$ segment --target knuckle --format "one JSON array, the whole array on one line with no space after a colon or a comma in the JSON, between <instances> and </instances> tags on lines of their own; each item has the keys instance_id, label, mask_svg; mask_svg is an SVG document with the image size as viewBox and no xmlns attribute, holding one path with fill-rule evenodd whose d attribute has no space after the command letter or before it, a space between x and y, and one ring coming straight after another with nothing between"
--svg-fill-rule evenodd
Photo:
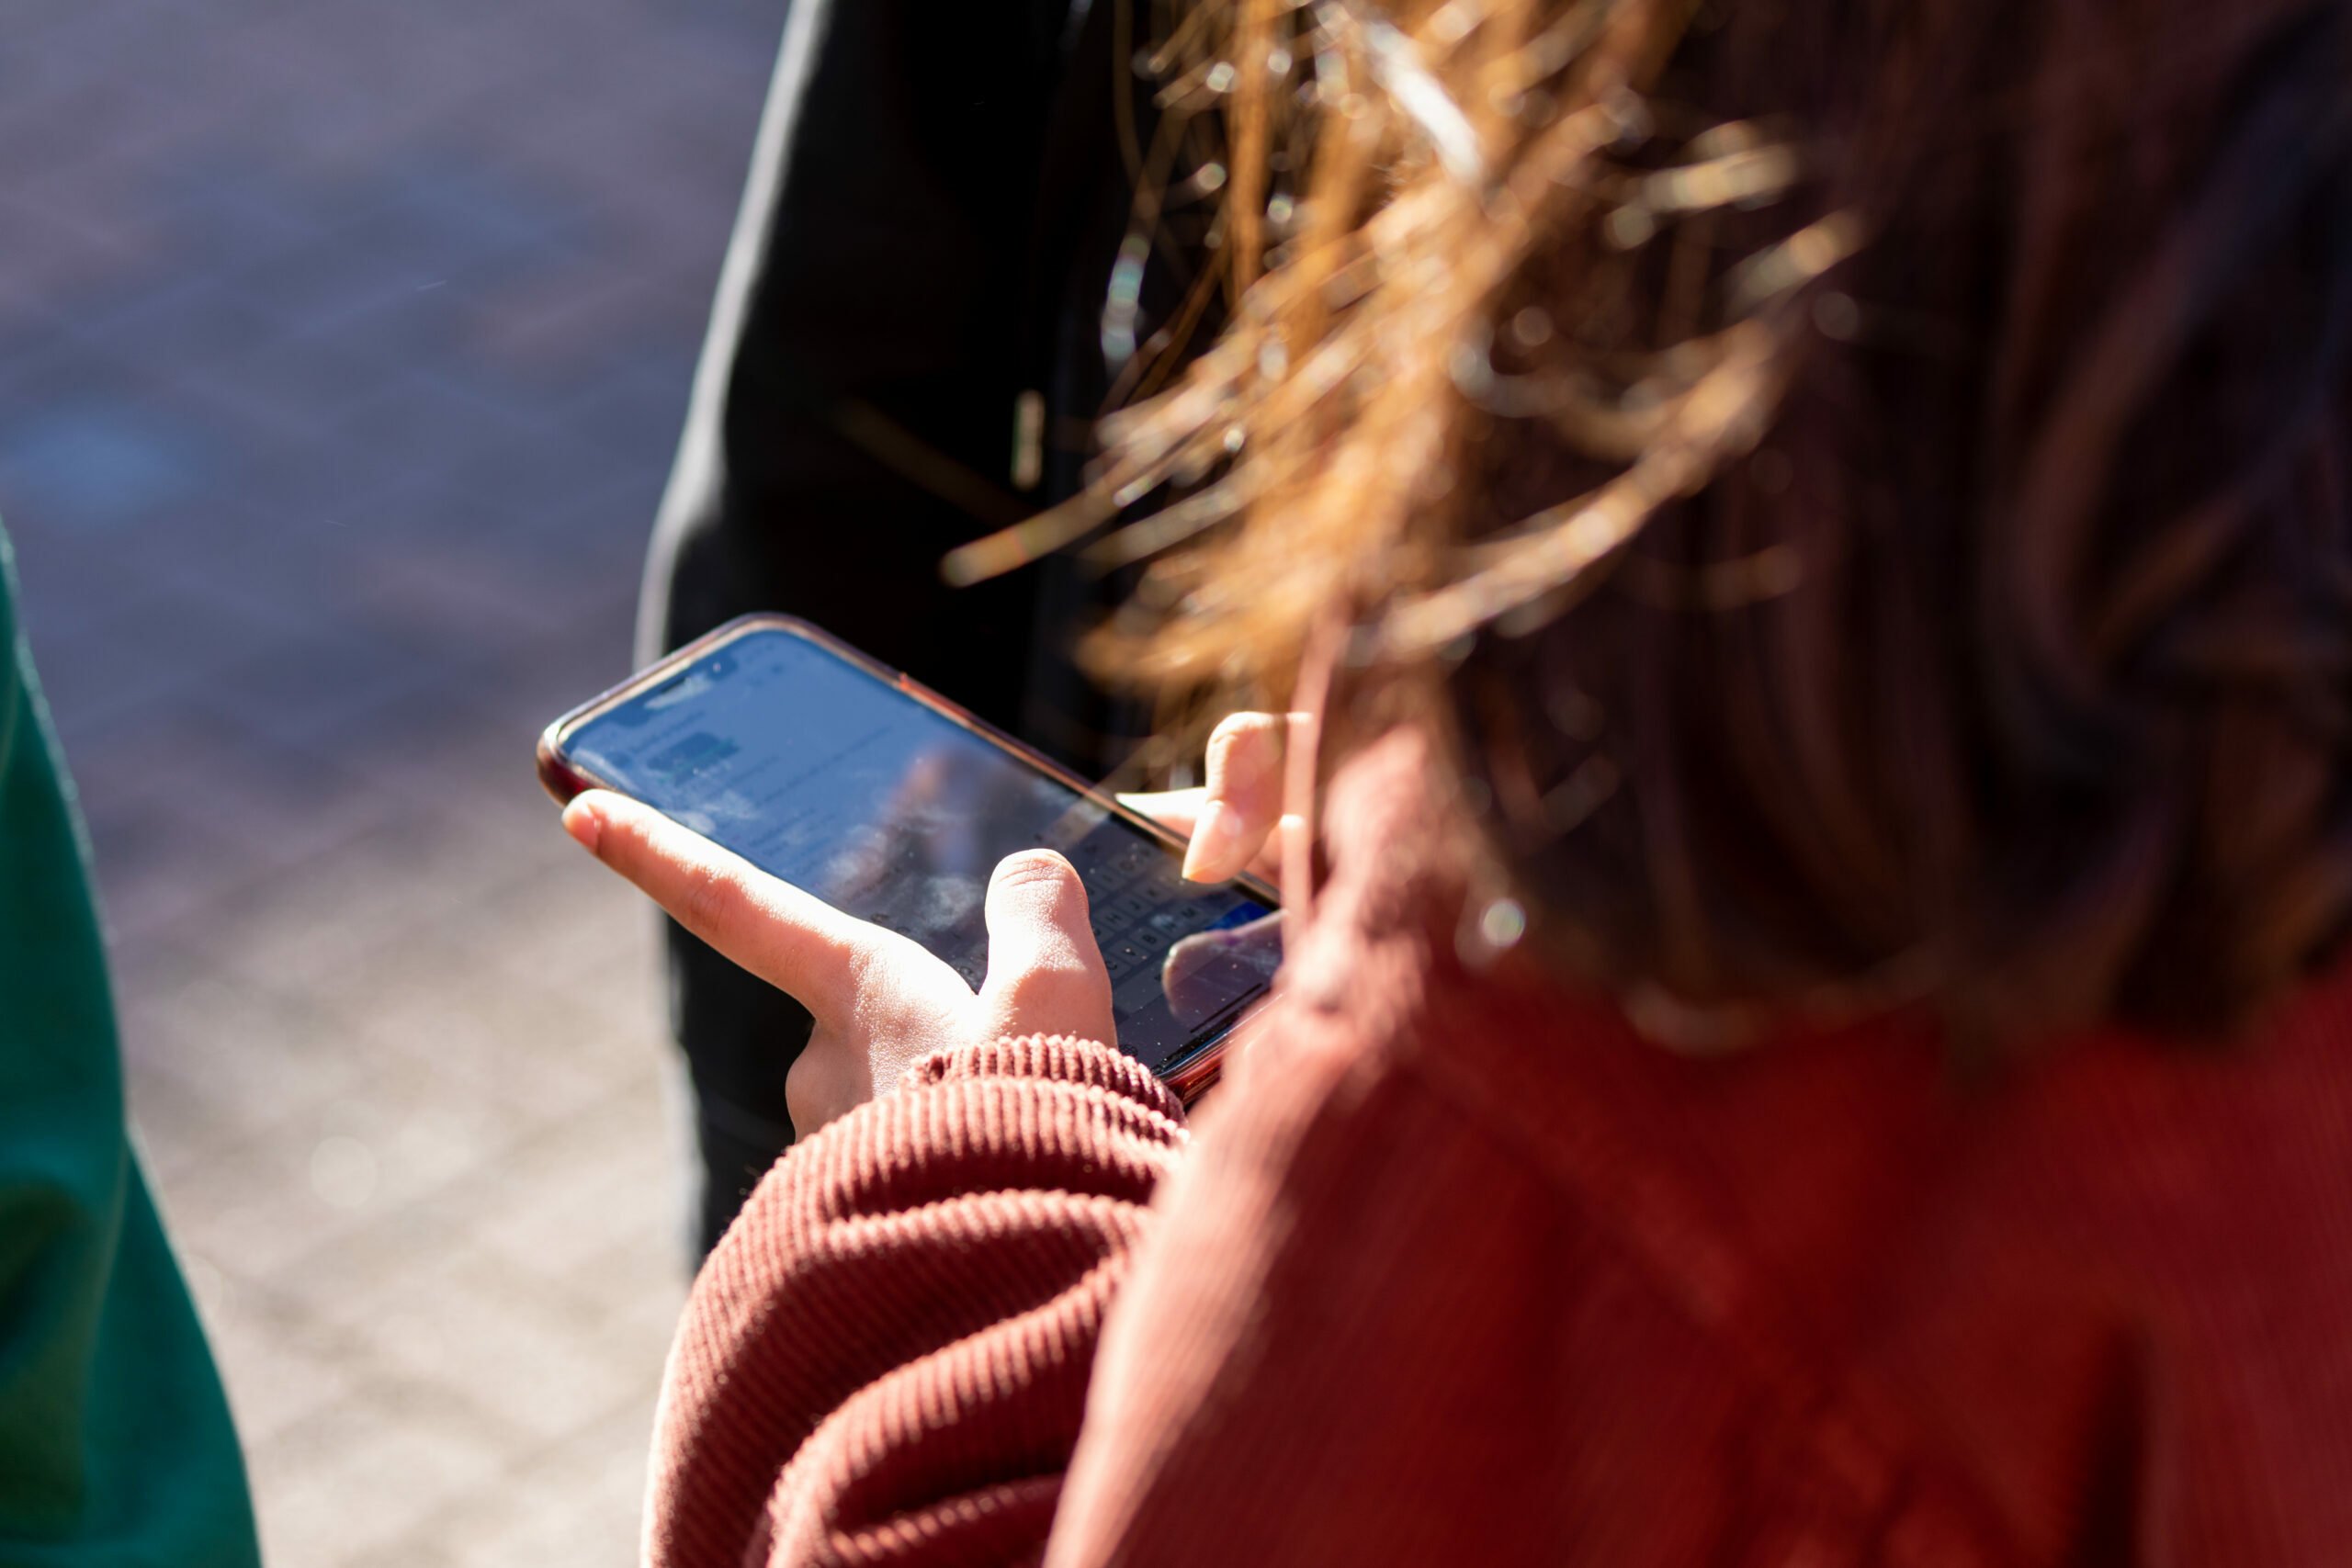
<instances>
[{"instance_id":1,"label":"knuckle","mask_svg":"<svg viewBox=\"0 0 2352 1568\"><path fill-rule=\"evenodd\" d=\"M873 994L888 989L895 976L910 963L920 963L929 953L910 936L880 929L857 941L825 940L819 949L825 967L841 977L840 992L850 997Z\"/></svg>"},{"instance_id":2,"label":"knuckle","mask_svg":"<svg viewBox=\"0 0 2352 1568\"><path fill-rule=\"evenodd\" d=\"M1214 785L1242 783L1238 775L1257 775L1271 766L1280 752L1281 721L1275 715L1247 712L1229 715L1219 722L1207 742L1206 771Z\"/></svg>"},{"instance_id":3,"label":"knuckle","mask_svg":"<svg viewBox=\"0 0 2352 1568\"><path fill-rule=\"evenodd\" d=\"M1207 768L1212 776L1219 774L1231 764L1236 750L1243 745L1250 731L1250 714L1232 714L1220 720L1210 735L1206 747Z\"/></svg>"},{"instance_id":4,"label":"knuckle","mask_svg":"<svg viewBox=\"0 0 2352 1568\"><path fill-rule=\"evenodd\" d=\"M1229 748L1269 730L1275 721L1273 716L1261 712L1245 710L1229 714L1220 720L1212 733L1211 745L1222 744Z\"/></svg>"}]
</instances>

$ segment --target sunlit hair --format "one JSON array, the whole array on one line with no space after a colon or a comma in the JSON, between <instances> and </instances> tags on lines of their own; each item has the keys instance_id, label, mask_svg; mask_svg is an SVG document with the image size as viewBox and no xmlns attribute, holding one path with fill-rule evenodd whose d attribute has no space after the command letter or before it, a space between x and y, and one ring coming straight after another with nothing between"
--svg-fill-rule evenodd
<instances>
[{"instance_id":1,"label":"sunlit hair","mask_svg":"<svg viewBox=\"0 0 2352 1568\"><path fill-rule=\"evenodd\" d=\"M1438 697L1472 818L1559 953L1596 983L1713 1021L1919 1000L1973 1041L2004 1042L2109 1019L2188 1034L2223 1032L2327 956L2352 905L2346 700L2352 662L2344 338L2352 291L2352 60L2344 4L2040 0L1167 0L1141 69L1163 109L1146 145L1124 127L1139 171L1223 197L1204 273L1156 339L1119 341L1159 220L1146 200L1103 317L1130 401L1106 419L1097 483L1068 506L958 553L950 574L978 577L1078 539L1103 564L1150 561L1137 593L1094 645L1105 665L1166 688L1281 698L1318 626L1339 649L1341 703L1417 689ZM1225 321L1204 350L1185 339L1204 315Z\"/></svg>"}]
</instances>

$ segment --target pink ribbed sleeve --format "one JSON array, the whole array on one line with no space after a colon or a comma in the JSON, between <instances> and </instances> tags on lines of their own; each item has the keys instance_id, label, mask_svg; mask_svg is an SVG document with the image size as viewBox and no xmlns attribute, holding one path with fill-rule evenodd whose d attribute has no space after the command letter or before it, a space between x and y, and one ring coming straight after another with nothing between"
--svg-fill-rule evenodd
<instances>
[{"instance_id":1,"label":"pink ribbed sleeve","mask_svg":"<svg viewBox=\"0 0 2352 1568\"><path fill-rule=\"evenodd\" d=\"M1185 1141L1182 1107L1143 1066L1092 1043L1036 1037L940 1055L915 1066L901 1089L808 1138L768 1175L698 1278L669 1370L656 1438L645 1558L662 1568L734 1568L744 1562L1022 1562L1042 1551L1079 1427L1102 1319L1148 1223L1151 1193Z\"/></svg>"}]
</instances>

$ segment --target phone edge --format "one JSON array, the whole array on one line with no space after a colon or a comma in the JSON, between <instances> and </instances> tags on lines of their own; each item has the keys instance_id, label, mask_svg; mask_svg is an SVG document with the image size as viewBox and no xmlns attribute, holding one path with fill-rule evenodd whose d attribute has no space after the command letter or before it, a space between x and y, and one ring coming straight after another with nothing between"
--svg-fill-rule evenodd
<instances>
[{"instance_id":1,"label":"phone edge","mask_svg":"<svg viewBox=\"0 0 2352 1568\"><path fill-rule=\"evenodd\" d=\"M542 785L560 806L601 782L573 765L560 750L567 732L673 673L676 666L689 663L714 649L759 630L780 630L817 645L893 686L951 722L1018 756L1084 797L1109 810L1170 849L1181 852L1186 842L1169 829L1028 744L914 679L799 616L779 612L754 612L726 622L558 717L543 729L537 747L537 772ZM1281 908L1279 890L1252 873L1245 872L1231 879L1276 911Z\"/></svg>"}]
</instances>

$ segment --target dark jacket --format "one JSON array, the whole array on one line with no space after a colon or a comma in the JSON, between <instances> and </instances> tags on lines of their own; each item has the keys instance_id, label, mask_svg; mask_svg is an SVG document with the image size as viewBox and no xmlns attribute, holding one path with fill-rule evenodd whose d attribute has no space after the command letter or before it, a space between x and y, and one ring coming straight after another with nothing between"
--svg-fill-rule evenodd
<instances>
[{"instance_id":1,"label":"dark jacket","mask_svg":"<svg viewBox=\"0 0 2352 1568\"><path fill-rule=\"evenodd\" d=\"M1069 660L1070 634L1116 590L1061 558L975 589L949 590L936 570L946 550L1072 492L1107 385L1098 327L1100 305L1132 203L1111 115L1112 92L1136 90L1110 3L1029 0L1012 6L943 6L903 0L795 0L696 380L680 453L655 530L639 621L639 655L646 660L740 615L763 609L801 614L1093 776L1118 761L1144 724L1095 693ZM693 1073L706 1177L701 1223L706 1249L789 1139L784 1077L809 1027L798 1007L671 927L673 1021ZM1040 444L1024 464L1016 454L1016 411L1026 393L1041 400Z\"/></svg>"},{"instance_id":2,"label":"dark jacket","mask_svg":"<svg viewBox=\"0 0 2352 1568\"><path fill-rule=\"evenodd\" d=\"M678 463L658 522L639 637L647 658L754 608L799 613L1085 770L1117 761L1124 737L1104 733L1108 712L1069 667L1069 632L1103 594L1073 564L1059 560L976 589L948 589L936 569L948 548L1070 493L1106 387L1096 319L1130 200L1111 130L1110 94L1133 77L1112 68L1110 7L1037 0L1012 7L918 7L900 0L797 0L714 312ZM1023 472L1015 412L1025 393L1042 400L1043 462Z\"/></svg>"}]
</instances>

